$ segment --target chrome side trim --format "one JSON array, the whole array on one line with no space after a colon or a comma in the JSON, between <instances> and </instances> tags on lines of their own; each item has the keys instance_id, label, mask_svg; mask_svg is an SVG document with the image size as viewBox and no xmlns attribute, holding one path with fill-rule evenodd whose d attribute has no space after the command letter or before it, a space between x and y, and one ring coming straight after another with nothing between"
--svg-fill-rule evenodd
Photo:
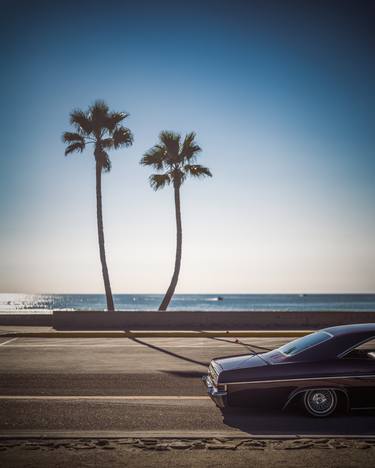
<instances>
[{"instance_id":1,"label":"chrome side trim","mask_svg":"<svg viewBox=\"0 0 375 468\"><path fill-rule=\"evenodd\" d=\"M325 377L295 378L285 379L269 380L247 381L240 382L236 381L232 382L223 382L227 385L232 385L251 384L274 383L288 382L299 381L310 381L323 380L342 379L365 378L375 378L375 374L371 374L369 375L361 375L355 376L357 375L347 376L329 376Z\"/></svg>"},{"instance_id":2,"label":"chrome side trim","mask_svg":"<svg viewBox=\"0 0 375 468\"><path fill-rule=\"evenodd\" d=\"M359 346L360 346L365 343L374 339L375 339L375 336L371 336L373 337L367 338L364 340L355 344L355 345L349 348L338 355L337 356L338 358L342 358L346 355L348 354L354 349Z\"/></svg>"},{"instance_id":3,"label":"chrome side trim","mask_svg":"<svg viewBox=\"0 0 375 468\"><path fill-rule=\"evenodd\" d=\"M350 409L355 410L374 410L375 408L375 406L371 406L369 407L353 407Z\"/></svg>"}]
</instances>

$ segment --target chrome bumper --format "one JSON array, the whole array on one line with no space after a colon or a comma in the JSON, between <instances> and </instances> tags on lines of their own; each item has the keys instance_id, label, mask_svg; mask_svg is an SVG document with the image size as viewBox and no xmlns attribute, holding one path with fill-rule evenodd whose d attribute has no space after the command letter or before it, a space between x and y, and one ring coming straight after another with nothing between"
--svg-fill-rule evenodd
<instances>
[{"instance_id":1,"label":"chrome bumper","mask_svg":"<svg viewBox=\"0 0 375 468\"><path fill-rule=\"evenodd\" d=\"M219 391L212 381L209 375L202 376L202 380L207 390L207 393L219 408L225 408L227 405L227 392L223 391Z\"/></svg>"}]
</instances>

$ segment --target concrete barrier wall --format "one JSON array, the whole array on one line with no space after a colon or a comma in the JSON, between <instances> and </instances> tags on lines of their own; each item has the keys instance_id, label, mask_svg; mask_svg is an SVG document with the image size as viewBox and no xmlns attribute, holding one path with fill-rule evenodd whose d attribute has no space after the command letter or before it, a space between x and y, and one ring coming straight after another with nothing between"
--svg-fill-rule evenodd
<instances>
[{"instance_id":1,"label":"concrete barrier wall","mask_svg":"<svg viewBox=\"0 0 375 468\"><path fill-rule=\"evenodd\" d=\"M29 326L52 326L52 322L53 318L52 314L0 314L0 325Z\"/></svg>"},{"instance_id":2,"label":"concrete barrier wall","mask_svg":"<svg viewBox=\"0 0 375 468\"><path fill-rule=\"evenodd\" d=\"M52 326L57 330L209 330L284 330L317 329L329 326L342 324L375 322L375 312L342 312L338 311L320 312L283 312L267 311L263 312L241 311L209 311L168 311L164 312L154 311L126 312L80 311L55 311L53 315L33 314L0 314L0 325L29 326Z\"/></svg>"},{"instance_id":3,"label":"concrete barrier wall","mask_svg":"<svg viewBox=\"0 0 375 468\"><path fill-rule=\"evenodd\" d=\"M154 311L120 312L86 311L53 311L52 326L57 330L194 330L283 330L316 329L337 325L375 322L375 312L342 312L338 311L320 312L283 312L267 311L263 312L241 311L168 311L164 312Z\"/></svg>"}]
</instances>

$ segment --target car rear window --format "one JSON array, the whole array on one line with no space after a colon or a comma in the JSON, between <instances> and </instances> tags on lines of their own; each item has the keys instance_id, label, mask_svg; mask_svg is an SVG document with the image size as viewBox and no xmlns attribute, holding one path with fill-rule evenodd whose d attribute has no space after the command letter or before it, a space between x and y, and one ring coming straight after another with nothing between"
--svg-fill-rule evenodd
<instances>
[{"instance_id":1,"label":"car rear window","mask_svg":"<svg viewBox=\"0 0 375 468\"><path fill-rule=\"evenodd\" d=\"M288 356L293 356L302 352L309 348L317 345L328 340L333 336L328 333L323 331L319 331L294 340L293 341L278 348L278 351Z\"/></svg>"}]
</instances>

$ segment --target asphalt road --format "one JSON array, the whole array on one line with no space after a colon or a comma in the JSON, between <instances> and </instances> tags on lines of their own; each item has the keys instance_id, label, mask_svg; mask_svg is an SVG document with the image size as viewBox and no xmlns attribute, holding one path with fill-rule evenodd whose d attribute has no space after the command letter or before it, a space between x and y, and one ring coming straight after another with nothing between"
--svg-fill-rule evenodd
<instances>
[{"instance_id":1,"label":"asphalt road","mask_svg":"<svg viewBox=\"0 0 375 468\"><path fill-rule=\"evenodd\" d=\"M356 412L349 415L339 415L323 420L310 418L299 412L260 411L239 409L232 409L221 412L206 395L201 380L209 362L213 357L247 353L246 347L230 339L167 339L163 338L145 339L92 339L0 338L0 435L35 434L72 434L78 436L87 434L108 435L131 435L139 434L156 436L171 435L178 437L188 434L204 437L223 435L265 436L310 435L375 435L375 419L373 413ZM242 339L252 345L273 348L288 340L274 339Z\"/></svg>"}]
</instances>

